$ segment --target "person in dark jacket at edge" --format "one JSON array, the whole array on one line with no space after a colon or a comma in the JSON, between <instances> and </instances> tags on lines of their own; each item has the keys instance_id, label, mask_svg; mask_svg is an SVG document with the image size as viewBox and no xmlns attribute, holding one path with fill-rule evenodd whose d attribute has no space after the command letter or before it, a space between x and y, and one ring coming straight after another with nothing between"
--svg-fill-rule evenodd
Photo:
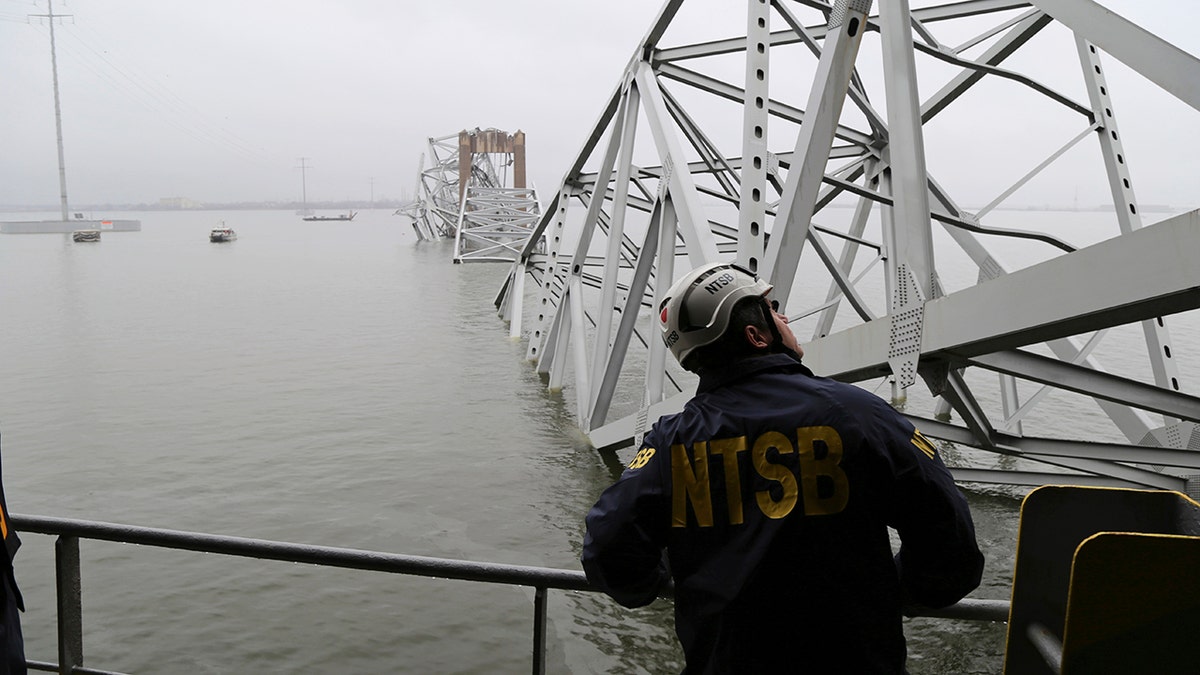
<instances>
[{"instance_id":1,"label":"person in dark jacket at edge","mask_svg":"<svg viewBox=\"0 0 1200 675\"><path fill-rule=\"evenodd\" d=\"M25 675L27 671L23 639L18 610L22 612L25 610L22 597L16 583L13 568L15 554L21 543L17 533L11 524L3 487L2 471L0 471L0 535L3 539L3 559L0 572L0 587L3 591L3 605L0 614L0 675Z\"/></svg>"},{"instance_id":2,"label":"person in dark jacket at edge","mask_svg":"<svg viewBox=\"0 0 1200 675\"><path fill-rule=\"evenodd\" d=\"M907 656L902 616L916 606L939 608L954 604L979 585L984 564L968 505L931 441L882 399L858 387L815 376L801 361L803 353L784 317L774 312L766 297L773 287L736 265L715 262L690 271L670 288L658 310L663 339L683 367L700 375L696 393L680 413L663 416L646 434L636 454L617 482L605 490L588 514L581 563L588 579L625 607L642 607L656 598L670 578L674 581L675 628L686 662L684 673L904 673ZM900 549L893 555L888 527L899 534Z\"/></svg>"}]
</instances>

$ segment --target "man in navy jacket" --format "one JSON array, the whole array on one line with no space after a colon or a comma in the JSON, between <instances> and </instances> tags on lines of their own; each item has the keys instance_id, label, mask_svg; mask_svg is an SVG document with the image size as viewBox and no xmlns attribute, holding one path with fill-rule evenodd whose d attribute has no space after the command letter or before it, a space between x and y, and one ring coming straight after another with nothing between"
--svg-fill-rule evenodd
<instances>
[{"instance_id":1,"label":"man in navy jacket","mask_svg":"<svg viewBox=\"0 0 1200 675\"><path fill-rule=\"evenodd\" d=\"M660 307L659 321L665 343L684 367L700 375L696 394L681 413L662 417L645 436L637 454L619 480L605 491L587 516L582 564L589 580L626 607L651 603L669 578L674 580L676 631L686 657L686 673L903 673L906 656L902 617L905 606L944 607L956 602L979 585L983 564L968 506L932 443L884 401L860 388L816 376L799 361L803 354L785 320L766 303L770 286L734 264L711 264L697 268L674 284ZM893 554L888 527L899 534L900 550Z\"/></svg>"}]
</instances>

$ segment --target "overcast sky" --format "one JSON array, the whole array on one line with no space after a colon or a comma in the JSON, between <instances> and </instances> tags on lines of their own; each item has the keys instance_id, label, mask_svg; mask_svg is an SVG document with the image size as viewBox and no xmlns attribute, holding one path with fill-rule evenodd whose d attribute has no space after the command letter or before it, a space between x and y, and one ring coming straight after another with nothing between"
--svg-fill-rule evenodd
<instances>
[{"instance_id":1,"label":"overcast sky","mask_svg":"<svg viewBox=\"0 0 1200 675\"><path fill-rule=\"evenodd\" d=\"M527 132L530 175L539 191L554 190L661 4L656 0L504 0L330 0L165 2L160 0L55 0L54 12L73 16L55 27L70 203L152 203L163 197L181 196L204 202L298 200L301 195L301 157L308 167L305 182L309 201L395 199L413 193L418 162L428 139L480 126ZM48 22L28 16L47 13L46 0L0 0L0 205L58 204L58 184ZM1200 52L1195 0L1101 0L1103 4L1195 55ZM1195 190L1195 175L1163 167L1162 193L1138 193L1143 202L1186 200ZM1160 130L1197 138L1200 114L1168 101ZM709 26L718 38L741 31ZM1166 155L1154 163L1177 161Z\"/></svg>"}]
</instances>

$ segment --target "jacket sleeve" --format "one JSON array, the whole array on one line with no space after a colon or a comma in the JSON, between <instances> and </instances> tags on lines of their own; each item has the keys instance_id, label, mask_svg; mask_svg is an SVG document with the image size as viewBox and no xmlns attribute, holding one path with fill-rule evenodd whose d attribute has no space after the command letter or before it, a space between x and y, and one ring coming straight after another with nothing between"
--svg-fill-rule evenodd
<instances>
[{"instance_id":1,"label":"jacket sleeve","mask_svg":"<svg viewBox=\"0 0 1200 675\"><path fill-rule=\"evenodd\" d=\"M881 423L893 473L893 488L890 525L896 529L901 542L895 561L899 575L905 604L941 608L957 602L980 585L985 560L978 546L969 506L933 443L903 417L881 401L891 419Z\"/></svg>"},{"instance_id":2,"label":"jacket sleeve","mask_svg":"<svg viewBox=\"0 0 1200 675\"><path fill-rule=\"evenodd\" d=\"M636 607L648 604L655 599L669 576L663 557L665 542L665 514L662 507L665 501L659 475L659 462L663 453L656 452L652 446L644 444L618 481L604 491L586 516L586 530L581 561L588 580L623 606Z\"/></svg>"}]
</instances>

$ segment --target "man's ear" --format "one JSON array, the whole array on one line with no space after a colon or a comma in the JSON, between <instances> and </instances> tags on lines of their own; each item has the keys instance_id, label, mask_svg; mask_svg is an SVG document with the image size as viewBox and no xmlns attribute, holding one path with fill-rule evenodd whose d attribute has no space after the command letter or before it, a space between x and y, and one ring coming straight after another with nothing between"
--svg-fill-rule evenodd
<instances>
[{"instance_id":1,"label":"man's ear","mask_svg":"<svg viewBox=\"0 0 1200 675\"><path fill-rule=\"evenodd\" d=\"M769 331L765 331L753 324L744 326L744 334L747 341L754 349L765 349L771 345L773 338Z\"/></svg>"}]
</instances>

